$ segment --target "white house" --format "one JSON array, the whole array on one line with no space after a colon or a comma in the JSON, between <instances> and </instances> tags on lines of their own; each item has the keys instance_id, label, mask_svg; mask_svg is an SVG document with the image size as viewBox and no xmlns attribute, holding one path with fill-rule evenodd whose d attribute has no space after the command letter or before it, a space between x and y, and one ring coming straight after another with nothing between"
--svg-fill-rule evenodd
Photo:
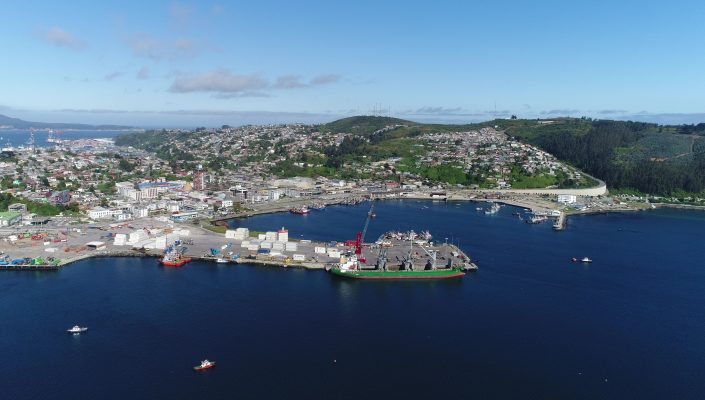
<instances>
[{"instance_id":1,"label":"white house","mask_svg":"<svg viewBox=\"0 0 705 400\"><path fill-rule=\"evenodd\" d=\"M557 202L559 203L568 204L572 204L576 203L577 199L576 195L564 194L559 194L557 197Z\"/></svg>"},{"instance_id":2,"label":"white house","mask_svg":"<svg viewBox=\"0 0 705 400\"><path fill-rule=\"evenodd\" d=\"M124 212L121 210L114 210L108 209L101 207L96 207L88 211L88 217L94 220L111 218L116 215L122 214Z\"/></svg>"}]
</instances>

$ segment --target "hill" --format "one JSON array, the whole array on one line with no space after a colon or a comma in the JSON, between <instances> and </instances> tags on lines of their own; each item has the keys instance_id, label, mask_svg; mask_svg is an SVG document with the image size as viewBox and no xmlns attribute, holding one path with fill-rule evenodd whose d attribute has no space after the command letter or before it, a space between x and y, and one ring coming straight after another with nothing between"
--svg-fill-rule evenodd
<instances>
[{"instance_id":1,"label":"hill","mask_svg":"<svg viewBox=\"0 0 705 400\"><path fill-rule=\"evenodd\" d=\"M680 191L701 192L705 190L705 124L666 126L642 122L561 118L549 120L511 120L493 121L510 136L537 146L559 158L607 182L611 188L634 189L647 193L666 195Z\"/></svg>"},{"instance_id":2,"label":"hill","mask_svg":"<svg viewBox=\"0 0 705 400\"><path fill-rule=\"evenodd\" d=\"M0 114L0 126L8 126L17 129L55 129L78 130L125 130L134 129L134 127L118 125L95 125L71 123L32 122L10 117Z\"/></svg>"}]
</instances>

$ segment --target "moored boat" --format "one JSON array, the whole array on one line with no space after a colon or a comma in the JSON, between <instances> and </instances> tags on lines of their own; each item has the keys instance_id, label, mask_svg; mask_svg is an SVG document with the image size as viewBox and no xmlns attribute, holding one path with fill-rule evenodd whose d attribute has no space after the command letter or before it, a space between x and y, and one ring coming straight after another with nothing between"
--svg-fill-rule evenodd
<instances>
[{"instance_id":1,"label":"moored boat","mask_svg":"<svg viewBox=\"0 0 705 400\"><path fill-rule=\"evenodd\" d=\"M303 215L309 214L310 212L310 210L305 206L301 207L295 207L290 209L289 211L294 214Z\"/></svg>"},{"instance_id":2,"label":"moored boat","mask_svg":"<svg viewBox=\"0 0 705 400\"><path fill-rule=\"evenodd\" d=\"M382 279L391 280L414 279L422 280L425 279L442 279L462 277L465 273L464 268L455 266L448 268L422 269L418 270L410 269L391 270L386 268L380 269L362 269L359 261L356 255L352 255L348 257L341 257L340 263L334 264L329 271L336 276L355 279L382 280Z\"/></svg>"},{"instance_id":3,"label":"moored boat","mask_svg":"<svg viewBox=\"0 0 705 400\"><path fill-rule=\"evenodd\" d=\"M169 267L180 267L184 265L192 260L190 257L186 257L178 253L167 253L159 261L161 265Z\"/></svg>"},{"instance_id":4,"label":"moored boat","mask_svg":"<svg viewBox=\"0 0 705 400\"><path fill-rule=\"evenodd\" d=\"M194 371L202 371L208 369L214 368L216 363L208 360L207 359L202 361L201 361L200 365L192 367Z\"/></svg>"}]
</instances>

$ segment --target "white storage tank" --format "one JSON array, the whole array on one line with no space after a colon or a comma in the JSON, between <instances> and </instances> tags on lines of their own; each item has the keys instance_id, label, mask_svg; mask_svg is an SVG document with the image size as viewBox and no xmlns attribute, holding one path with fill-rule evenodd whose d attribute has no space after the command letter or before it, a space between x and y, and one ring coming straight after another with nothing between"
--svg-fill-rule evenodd
<instances>
[{"instance_id":1,"label":"white storage tank","mask_svg":"<svg viewBox=\"0 0 705 400\"><path fill-rule=\"evenodd\" d=\"M122 246L126 245L127 235L122 233L119 233L115 235L114 240L114 245L118 246Z\"/></svg>"}]
</instances>

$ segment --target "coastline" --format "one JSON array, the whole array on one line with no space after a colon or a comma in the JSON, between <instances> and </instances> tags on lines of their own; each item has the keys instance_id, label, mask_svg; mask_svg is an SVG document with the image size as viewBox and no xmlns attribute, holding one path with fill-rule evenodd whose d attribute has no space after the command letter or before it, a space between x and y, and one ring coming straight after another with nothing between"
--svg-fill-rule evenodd
<instances>
[{"instance_id":1,"label":"coastline","mask_svg":"<svg viewBox=\"0 0 705 400\"><path fill-rule=\"evenodd\" d=\"M163 254L163 250L122 248L110 244L106 250L67 250L47 255L40 243L30 242L30 246L24 245L1 246L4 252L18 257L43 258L51 256L61 260L56 269L90 258L117 257L147 257L158 258ZM550 200L536 201L540 199L478 197L473 193L453 193L442 199L428 197L420 192L410 196L379 197L375 200L467 201L472 202L496 202L536 212L545 212L558 209L555 207L551 208ZM200 243L188 254L193 260L215 262L219 257L206 254L209 248L218 248L224 243L238 244L225 239L224 235L201 227L185 224L175 224L171 228L185 228L193 232L190 236ZM263 266L289 267L316 270L324 269L332 260L322 262L310 257L303 261L294 261L289 257L280 256L276 257L262 254L258 254L253 258L243 256L234 260L228 260L230 265L246 264ZM622 207L610 209L595 209L567 211L561 210L562 214L555 229L560 230L564 228L568 218L573 216L642 211L661 208L668 208L690 210L705 210L705 206L698 206L664 203L655 203L647 208ZM252 216L288 211L294 202L288 202L284 204L276 204L269 208L249 211L227 219L219 218L209 221L215 225L226 225L228 220L234 218L246 218ZM347 196L330 199L316 199L317 202L332 205L343 203L351 198L361 198L361 196ZM85 242L96 237L85 237L86 233L74 235L70 242ZM30 265L26 268L9 266L0 269L5 270L32 269ZM312 199L297 199L297 203L304 205L310 203ZM34 270L49 270L49 265L37 266ZM453 250L471 259L456 246ZM311 243L306 246L326 246L322 243Z\"/></svg>"}]
</instances>

